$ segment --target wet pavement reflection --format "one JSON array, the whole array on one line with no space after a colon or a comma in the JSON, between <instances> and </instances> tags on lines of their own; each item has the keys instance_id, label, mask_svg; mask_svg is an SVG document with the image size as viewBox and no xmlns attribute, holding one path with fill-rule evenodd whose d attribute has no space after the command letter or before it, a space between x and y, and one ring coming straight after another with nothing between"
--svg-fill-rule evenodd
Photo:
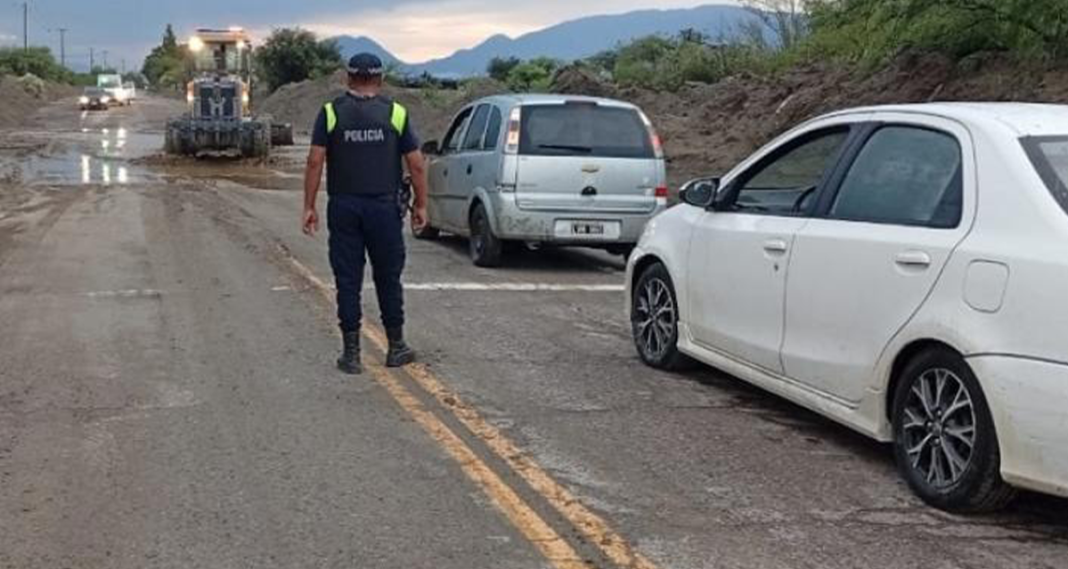
<instances>
[{"instance_id":1,"label":"wet pavement reflection","mask_svg":"<svg viewBox=\"0 0 1068 569\"><path fill-rule=\"evenodd\" d=\"M162 145L162 137L157 134L133 132L124 127L112 128L83 128L79 131L54 138L46 143L44 152L24 156L18 165L19 177L26 183L32 185L125 185L157 178L145 168L131 162L157 153ZM27 133L28 138L35 138L35 133Z\"/></svg>"}]
</instances>

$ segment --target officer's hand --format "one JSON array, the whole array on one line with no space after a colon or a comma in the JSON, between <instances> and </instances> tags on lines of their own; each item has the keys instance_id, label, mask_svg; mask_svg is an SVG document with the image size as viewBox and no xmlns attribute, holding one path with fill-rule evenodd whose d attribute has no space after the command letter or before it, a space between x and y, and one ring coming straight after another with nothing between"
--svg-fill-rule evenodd
<instances>
[{"instance_id":1,"label":"officer's hand","mask_svg":"<svg viewBox=\"0 0 1068 569\"><path fill-rule=\"evenodd\" d=\"M303 220L303 231L305 235L313 236L319 231L319 220L318 215L315 209L308 209L304 211Z\"/></svg>"},{"instance_id":2,"label":"officer's hand","mask_svg":"<svg viewBox=\"0 0 1068 569\"><path fill-rule=\"evenodd\" d=\"M419 231L425 229L428 223L428 212L426 206L422 207L413 207L411 215L411 221L414 230Z\"/></svg>"}]
</instances>

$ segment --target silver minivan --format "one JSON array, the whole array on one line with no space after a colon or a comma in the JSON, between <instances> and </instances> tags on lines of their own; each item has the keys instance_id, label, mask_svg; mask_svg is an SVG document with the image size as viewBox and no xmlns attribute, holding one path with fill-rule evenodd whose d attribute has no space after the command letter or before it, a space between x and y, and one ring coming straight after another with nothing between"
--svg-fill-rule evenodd
<instances>
[{"instance_id":1,"label":"silver minivan","mask_svg":"<svg viewBox=\"0 0 1068 569\"><path fill-rule=\"evenodd\" d=\"M441 142L428 142L423 149L430 157L429 225L415 237L429 240L444 231L470 237L470 254L476 266L498 266L508 244L579 246L605 249L615 254L629 255L649 220L667 207L666 171L660 140L645 114L633 104L607 99L560 95L503 95L482 99L465 107L457 115Z\"/></svg>"}]
</instances>

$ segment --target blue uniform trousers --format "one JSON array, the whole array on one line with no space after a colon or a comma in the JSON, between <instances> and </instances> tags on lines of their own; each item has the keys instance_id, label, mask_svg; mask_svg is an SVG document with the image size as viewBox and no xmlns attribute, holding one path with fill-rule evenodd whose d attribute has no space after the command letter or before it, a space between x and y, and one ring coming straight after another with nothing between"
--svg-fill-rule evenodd
<instances>
[{"instance_id":1,"label":"blue uniform trousers","mask_svg":"<svg viewBox=\"0 0 1068 569\"><path fill-rule=\"evenodd\" d=\"M342 333L359 332L362 315L361 297L366 259L370 258L375 286L384 326L387 330L404 327L403 289L401 276L407 259L403 234L403 222L395 195L369 196L338 194L329 197L327 216L328 220L330 260L336 281L338 313Z\"/></svg>"}]
</instances>

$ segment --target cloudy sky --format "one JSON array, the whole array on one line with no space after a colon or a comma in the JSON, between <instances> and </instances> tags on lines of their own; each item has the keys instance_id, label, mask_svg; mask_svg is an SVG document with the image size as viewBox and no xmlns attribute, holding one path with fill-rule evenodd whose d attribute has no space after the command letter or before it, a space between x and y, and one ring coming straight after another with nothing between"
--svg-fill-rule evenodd
<instances>
[{"instance_id":1,"label":"cloudy sky","mask_svg":"<svg viewBox=\"0 0 1068 569\"><path fill-rule=\"evenodd\" d=\"M417 62L450 54L458 48L470 47L493 34L502 33L513 36L585 15L626 12L634 9L690 7L710 3L734 3L730 0L542 0L535 2L506 0L93 0L28 0L30 7L29 30L31 44L51 46L58 56L59 28L67 28L67 60L74 66L87 67L90 47L94 48L99 63L107 52L108 62L117 66L124 60L129 68L139 67L142 58L158 40L166 23L172 23L181 38L197 27L241 25L263 35L273 27L300 25L326 35L369 35L406 61ZM21 0L0 0L0 45L21 44L22 26Z\"/></svg>"}]
</instances>

